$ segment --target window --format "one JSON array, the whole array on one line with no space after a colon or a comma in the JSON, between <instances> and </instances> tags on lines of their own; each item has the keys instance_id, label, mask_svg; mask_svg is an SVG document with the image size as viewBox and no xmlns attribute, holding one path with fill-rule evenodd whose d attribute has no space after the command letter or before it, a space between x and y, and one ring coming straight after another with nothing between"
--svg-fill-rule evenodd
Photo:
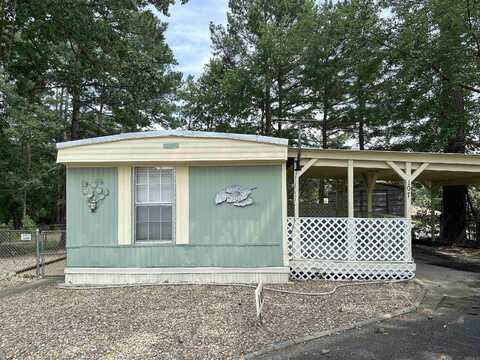
<instances>
[{"instance_id":1,"label":"window","mask_svg":"<svg viewBox=\"0 0 480 360\"><path fill-rule=\"evenodd\" d=\"M170 168L135 168L135 240L138 242L161 241L173 241L174 236L173 227L173 213L175 198L175 192L174 169Z\"/></svg>"}]
</instances>

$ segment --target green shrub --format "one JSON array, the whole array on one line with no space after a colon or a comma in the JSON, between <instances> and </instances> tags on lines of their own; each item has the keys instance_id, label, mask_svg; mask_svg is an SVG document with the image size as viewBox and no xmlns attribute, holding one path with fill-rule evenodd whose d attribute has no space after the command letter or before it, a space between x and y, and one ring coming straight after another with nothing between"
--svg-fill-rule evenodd
<instances>
[{"instance_id":1,"label":"green shrub","mask_svg":"<svg viewBox=\"0 0 480 360\"><path fill-rule=\"evenodd\" d=\"M22 223L22 227L25 229L35 229L37 226L35 222L33 220L29 215L27 215L23 218Z\"/></svg>"}]
</instances>

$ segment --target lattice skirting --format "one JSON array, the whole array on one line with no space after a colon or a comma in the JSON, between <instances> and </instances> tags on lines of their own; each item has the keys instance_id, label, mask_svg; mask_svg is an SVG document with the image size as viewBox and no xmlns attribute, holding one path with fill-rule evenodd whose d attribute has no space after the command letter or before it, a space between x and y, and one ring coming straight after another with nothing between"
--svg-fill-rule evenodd
<instances>
[{"instance_id":1,"label":"lattice skirting","mask_svg":"<svg viewBox=\"0 0 480 360\"><path fill-rule=\"evenodd\" d=\"M396 262L411 261L409 231L410 233L410 222L402 218L316 218L303 218L288 218L287 227L289 257L295 259L315 259L345 261L389 261Z\"/></svg>"},{"instance_id":2,"label":"lattice skirting","mask_svg":"<svg viewBox=\"0 0 480 360\"><path fill-rule=\"evenodd\" d=\"M290 277L294 280L301 280L324 279L341 281L356 280L407 280L414 277L416 266L414 262L381 262L367 261L363 262L349 261L302 260L296 260L290 259Z\"/></svg>"}]
</instances>

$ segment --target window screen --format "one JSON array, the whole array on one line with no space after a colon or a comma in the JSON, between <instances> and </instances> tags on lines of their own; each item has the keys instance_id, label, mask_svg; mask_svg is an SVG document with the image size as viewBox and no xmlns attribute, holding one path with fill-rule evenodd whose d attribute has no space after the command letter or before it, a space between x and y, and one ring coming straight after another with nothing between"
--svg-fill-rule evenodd
<instances>
[{"instance_id":1,"label":"window screen","mask_svg":"<svg viewBox=\"0 0 480 360\"><path fill-rule=\"evenodd\" d=\"M135 168L135 239L140 242L155 241L173 241L173 219L174 197L174 170L170 168Z\"/></svg>"}]
</instances>

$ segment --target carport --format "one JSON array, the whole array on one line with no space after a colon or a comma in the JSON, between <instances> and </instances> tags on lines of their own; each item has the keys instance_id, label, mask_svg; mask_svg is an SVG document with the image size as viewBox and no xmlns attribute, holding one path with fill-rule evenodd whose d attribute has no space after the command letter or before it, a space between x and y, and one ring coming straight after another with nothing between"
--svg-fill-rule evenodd
<instances>
[{"instance_id":1,"label":"carport","mask_svg":"<svg viewBox=\"0 0 480 360\"><path fill-rule=\"evenodd\" d=\"M290 266L293 278L307 279L320 277L337 280L358 279L406 279L414 277L415 269L411 248L411 219L412 181L419 181L429 187L480 184L480 156L476 155L384 151L323 149L312 148L299 150L291 147L288 156L294 160L293 179L293 191L294 217L288 217L287 224ZM348 212L346 217L300 217L300 179L305 177L340 179L346 182ZM399 181L403 182L404 196L404 217L375 217L372 213L372 195L377 182ZM355 180L364 181L367 191L367 216L356 217L354 211L354 188Z\"/></svg>"}]
</instances>

